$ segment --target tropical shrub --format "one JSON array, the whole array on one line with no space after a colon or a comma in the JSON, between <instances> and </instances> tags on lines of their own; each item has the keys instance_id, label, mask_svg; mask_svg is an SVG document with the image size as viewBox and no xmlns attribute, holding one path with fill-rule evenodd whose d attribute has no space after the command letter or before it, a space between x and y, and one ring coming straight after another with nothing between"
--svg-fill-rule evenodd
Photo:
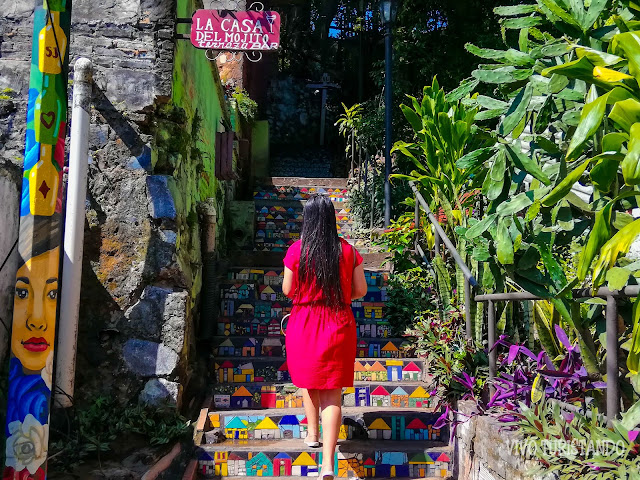
<instances>
[{"instance_id":1,"label":"tropical shrub","mask_svg":"<svg viewBox=\"0 0 640 480\"><path fill-rule=\"evenodd\" d=\"M561 480L572 480L576 478L593 480L614 479L624 479L637 480L640 463L638 438L640 419L640 401L622 415L621 420L614 420L612 428L608 428L606 420L593 405L586 411L569 411L562 408L559 403L544 402L533 406L521 405L521 412L514 414L511 424L524 433L526 439L514 448L515 452L536 460L540 463L528 473L534 475L554 474Z\"/></svg>"}]
</instances>

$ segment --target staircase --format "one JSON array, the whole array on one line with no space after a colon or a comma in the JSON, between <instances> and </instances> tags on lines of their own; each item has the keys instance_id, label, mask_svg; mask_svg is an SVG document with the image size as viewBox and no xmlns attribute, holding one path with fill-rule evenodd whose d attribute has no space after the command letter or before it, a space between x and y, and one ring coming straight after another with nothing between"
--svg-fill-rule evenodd
<instances>
[{"instance_id":1,"label":"staircase","mask_svg":"<svg viewBox=\"0 0 640 480\"><path fill-rule=\"evenodd\" d=\"M280 330L280 319L291 310L290 300L281 291L283 275L282 259L288 246L299 238L302 223L302 208L309 195L318 191L329 195L335 203L337 219L341 235L352 242L353 223L349 212L345 179L272 179L271 185L255 189L256 222L255 255L280 252L272 267L234 267L228 271L226 281L220 288L220 313L213 348L212 375L213 383L196 427L197 471L199 478L229 478L249 476L276 477L318 477L323 453L302 443L308 429L300 391L291 383L287 365L284 337ZM433 425L440 412L434 411L435 403L429 394L429 378L423 361L415 356L407 339L393 337L391 326L385 318L387 272L374 267L381 263L378 258L365 253L366 277L369 288L366 297L351 303L358 326L357 358L354 367L354 387L343 390L343 423L334 462L337 477L346 478L403 478L447 477L451 475L452 450L448 443L449 431L434 429Z\"/></svg>"}]
</instances>

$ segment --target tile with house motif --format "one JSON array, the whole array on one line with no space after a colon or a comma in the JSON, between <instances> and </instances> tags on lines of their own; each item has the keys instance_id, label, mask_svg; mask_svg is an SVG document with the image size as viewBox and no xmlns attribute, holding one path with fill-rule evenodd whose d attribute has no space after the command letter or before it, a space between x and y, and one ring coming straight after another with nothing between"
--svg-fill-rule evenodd
<instances>
[{"instance_id":1,"label":"tile with house motif","mask_svg":"<svg viewBox=\"0 0 640 480\"><path fill-rule=\"evenodd\" d=\"M442 442L446 440L447 433L445 429L436 429L432 427L441 413L427 413L413 412L409 414L379 413L371 413L361 414L347 414L343 416L339 434L339 438L345 440L383 440L426 441ZM268 440L302 438L306 437L308 423L304 414L290 414L282 415L278 414L277 409L268 413L257 415L242 415L235 412L227 414L222 411L210 412L208 428L213 429L218 428L223 430L227 440ZM322 433L322 424L320 429Z\"/></svg>"},{"instance_id":2,"label":"tile with house motif","mask_svg":"<svg viewBox=\"0 0 640 480\"><path fill-rule=\"evenodd\" d=\"M198 452L198 473L208 479L222 476L283 477L318 477L322 460L322 452L289 451L283 452L274 451L262 452L258 450L254 452L226 450L209 452L201 447ZM341 478L403 478L448 477L451 473L451 458L445 451L420 450L411 452L375 451L365 453L349 452L340 450L335 453L336 477Z\"/></svg>"},{"instance_id":3,"label":"tile with house motif","mask_svg":"<svg viewBox=\"0 0 640 480\"><path fill-rule=\"evenodd\" d=\"M369 439L374 440L432 441L444 442L448 440L448 432L446 428L441 429L437 429L433 427L441 413L433 412L418 413L409 415L401 414L396 415L390 414L381 414L374 412L366 412L363 419L367 430Z\"/></svg>"},{"instance_id":4,"label":"tile with house motif","mask_svg":"<svg viewBox=\"0 0 640 480\"><path fill-rule=\"evenodd\" d=\"M303 408L302 393L294 386L290 384L278 384L260 385L248 383L241 385L231 383L217 384L214 388L214 405L216 409L255 409L268 408L272 409L295 408ZM372 383L367 385L357 384L353 387L343 389L342 398L343 406L350 407L386 406L390 404L391 408L402 408L423 409L427 411L432 411L438 403L422 385L408 385L400 387L390 387L383 384ZM280 378L286 378L287 372Z\"/></svg>"}]
</instances>

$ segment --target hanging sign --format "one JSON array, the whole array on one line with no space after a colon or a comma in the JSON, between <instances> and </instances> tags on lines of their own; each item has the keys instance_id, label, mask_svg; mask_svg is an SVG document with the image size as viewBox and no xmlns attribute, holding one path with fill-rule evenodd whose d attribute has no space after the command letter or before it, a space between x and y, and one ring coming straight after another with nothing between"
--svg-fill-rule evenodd
<instances>
[{"instance_id":1,"label":"hanging sign","mask_svg":"<svg viewBox=\"0 0 640 480\"><path fill-rule=\"evenodd\" d=\"M273 11L224 11L200 9L196 11L192 18L191 33L191 42L196 48L231 51L255 51L274 50L278 48L280 43L280 17L278 13Z\"/></svg>"}]
</instances>

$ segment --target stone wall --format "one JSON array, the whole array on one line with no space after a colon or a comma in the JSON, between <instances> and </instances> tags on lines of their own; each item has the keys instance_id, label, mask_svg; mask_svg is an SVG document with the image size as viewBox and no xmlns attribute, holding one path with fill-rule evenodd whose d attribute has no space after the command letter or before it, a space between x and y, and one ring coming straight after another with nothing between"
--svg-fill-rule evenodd
<instances>
[{"instance_id":1,"label":"stone wall","mask_svg":"<svg viewBox=\"0 0 640 480\"><path fill-rule=\"evenodd\" d=\"M78 348L77 396L84 397L100 393L118 396L123 402L138 398L153 402L164 399L180 404L182 388L189 384L200 290L202 285L199 203L207 200L218 212L219 224L224 222L224 200L233 193L233 184L215 179L215 132L229 119L216 67L187 41L174 41L175 17L189 16L201 5L192 0L109 0L102 2L74 0L70 44L70 62L81 56L91 58L94 63L94 84L85 233L85 248ZM5 15L0 21L0 89L14 97L10 123L1 119L1 156L19 166L22 162L25 113L29 74L33 6L30 2L0 1L0 7ZM218 227L219 245L223 245L224 229ZM4 245L0 236L0 255Z\"/></svg>"},{"instance_id":2,"label":"stone wall","mask_svg":"<svg viewBox=\"0 0 640 480\"><path fill-rule=\"evenodd\" d=\"M0 361L4 362L8 351L9 337L9 329L11 325L11 316L13 308L14 289L18 258L16 249L12 250L18 235L19 202L20 194L19 183L21 178L19 168L6 160L0 159L0 206L0 226L0 268L0 291L0 344ZM0 122L4 123L7 117L1 118L3 109L1 105L6 105L9 101L5 99L0 101ZM5 128L3 124L0 131L0 143Z\"/></svg>"},{"instance_id":3,"label":"stone wall","mask_svg":"<svg viewBox=\"0 0 640 480\"><path fill-rule=\"evenodd\" d=\"M521 457L515 454L514 447L522 437L515 431L509 430L493 416L471 416L475 409L475 402L465 401L458 405L457 421L462 422L457 426L454 445L455 451L455 466L454 477L460 480L550 480L554 477L547 478L527 476L527 472L536 464L531 461L526 461Z\"/></svg>"}]
</instances>

